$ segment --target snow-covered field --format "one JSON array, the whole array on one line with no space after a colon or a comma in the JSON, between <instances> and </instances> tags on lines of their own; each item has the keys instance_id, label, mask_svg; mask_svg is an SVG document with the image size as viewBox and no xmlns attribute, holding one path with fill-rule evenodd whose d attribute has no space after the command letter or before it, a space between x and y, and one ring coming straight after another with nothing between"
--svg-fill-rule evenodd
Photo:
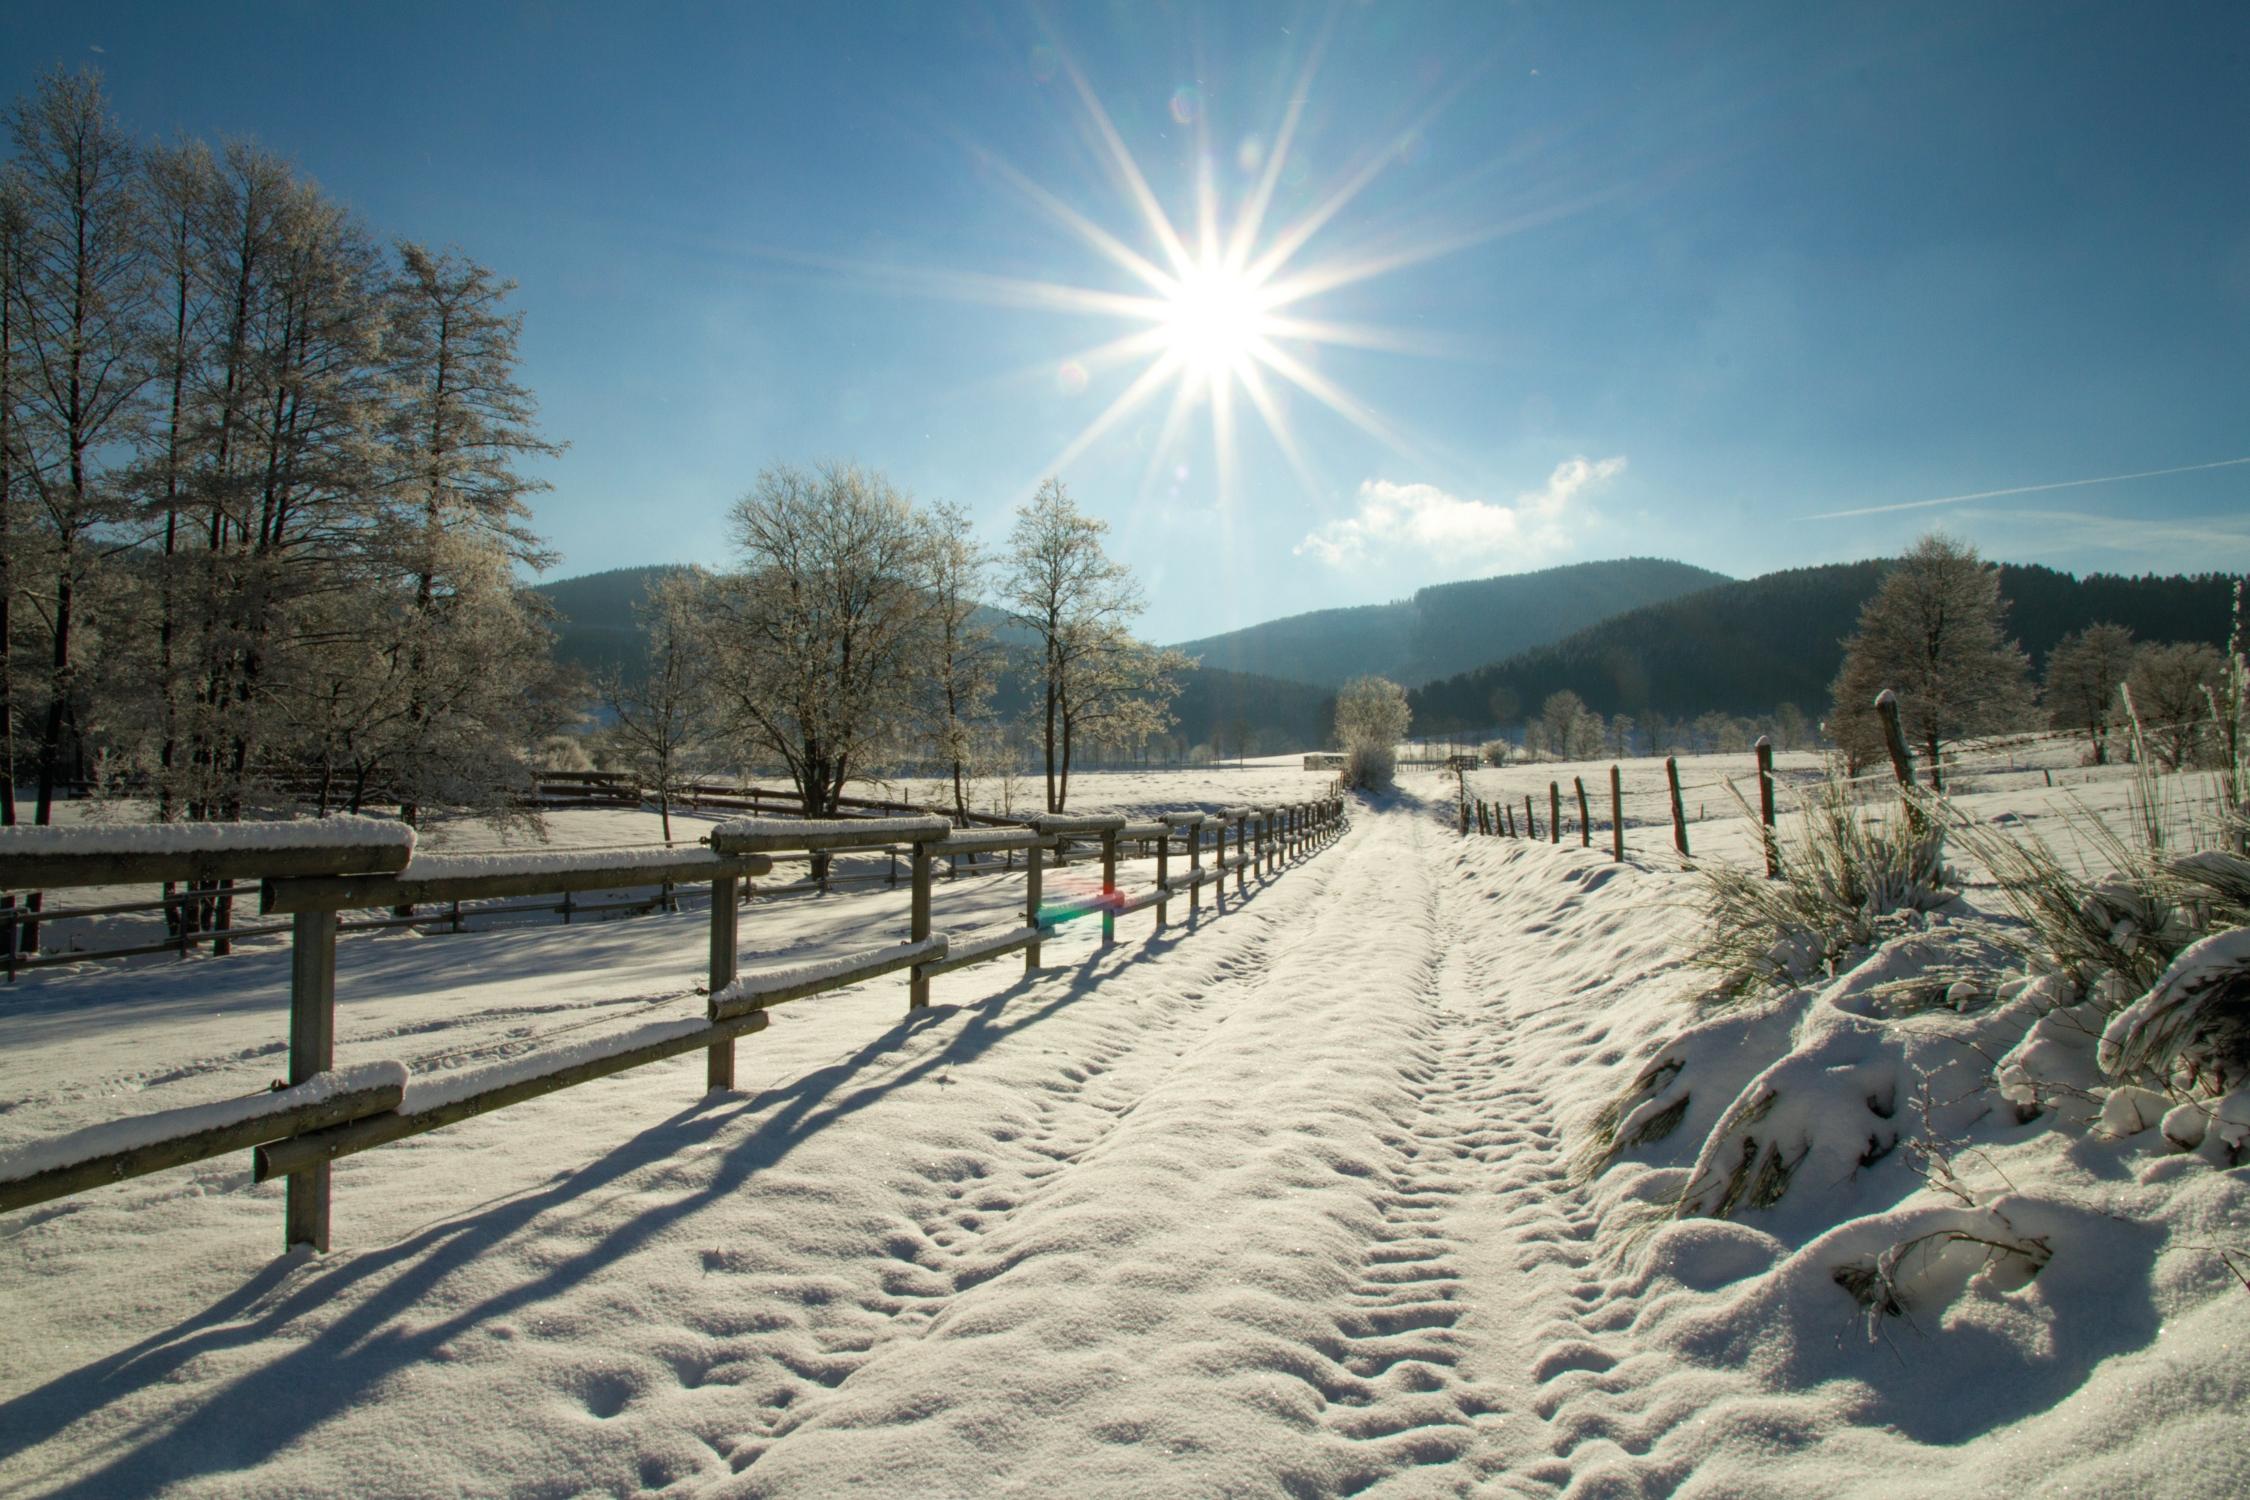
<instances>
[{"instance_id":1,"label":"snow-covered field","mask_svg":"<svg viewBox=\"0 0 2250 1500\"><path fill-rule=\"evenodd\" d=\"M1143 914L1105 954L1091 922L1065 927L1030 980L1009 959L936 980L933 1008L908 1018L899 977L785 1008L740 1050L741 1094L706 1100L693 1056L608 1079L339 1162L332 1255L280 1258L280 1193L223 1159L0 1217L0 1494L1289 1494L2236 1494L2249 1492L2250 1309L2250 1201L2242 1169L2049 1114L2019 1126L1968 1062L2024 1023L2006 1003L1913 1023L1913 1057L1960 1095L1883 1116L1949 1158L1959 1195L1927 1185L1911 1149L1805 1174L1776 1207L1726 1218L1662 1219L1727 1102L1793 1028L1813 1086L1851 1087L1871 978L1912 970L1912 941L1835 986L1709 1021L1682 1053L1686 1128L1593 1174L1598 1119L1694 1021L1696 888L1671 853L1659 792L1623 866L1592 850L1455 834L1452 778L1411 772L1400 796L1358 807L1342 839L1153 941ZM349 937L339 946L340 1063L395 1058L426 1075L699 1008L704 921L696 914L483 934ZM287 954L29 975L0 1006L0 1147L118 1115L254 1091L283 1067ZM760 900L743 917L744 966L904 935L903 891ZM1325 777L1253 767L1079 780L1073 810L1170 808L1316 796ZM1906 1315L1870 1320L1834 1273L1942 1221L2044 1246L2041 1270L1976 1251L1901 1270ZM1021 885L997 874L939 886L940 930L1008 921ZM1994 786L1991 814L2037 812L2031 787ZM1493 773L1492 797L1545 786L1540 767Z\"/></svg>"}]
</instances>

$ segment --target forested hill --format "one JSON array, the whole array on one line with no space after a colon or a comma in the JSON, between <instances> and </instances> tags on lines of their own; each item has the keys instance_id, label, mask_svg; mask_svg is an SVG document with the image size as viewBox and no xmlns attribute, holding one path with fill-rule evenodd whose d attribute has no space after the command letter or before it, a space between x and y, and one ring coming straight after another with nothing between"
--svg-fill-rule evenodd
<instances>
[{"instance_id":1,"label":"forested hill","mask_svg":"<svg viewBox=\"0 0 2250 1500\"><path fill-rule=\"evenodd\" d=\"M1727 582L1723 575L1686 564L1652 558L1626 558L1426 587L1404 602L1314 611L1179 645L1209 667L1335 687L1358 675L1377 674L1405 683L1424 682L1505 658L1551 642L1619 613Z\"/></svg>"},{"instance_id":2,"label":"forested hill","mask_svg":"<svg viewBox=\"0 0 2250 1500\"><path fill-rule=\"evenodd\" d=\"M619 668L636 678L647 670L645 644L633 613L653 581L682 570L674 564L615 569L539 584L532 589L555 609L553 654L559 662L580 668L592 676L607 668Z\"/></svg>"},{"instance_id":3,"label":"forested hill","mask_svg":"<svg viewBox=\"0 0 2250 1500\"><path fill-rule=\"evenodd\" d=\"M1823 713L1861 606L1875 592L1888 562L1871 561L1782 571L1716 587L1616 616L1554 643L1410 691L1417 729L1432 732L1482 728L1519 719L1555 691L1572 689L1598 713L1688 717L1712 710L1754 716L1790 701L1817 719ZM2224 643L2229 625L2232 575L2126 577L2098 574L2081 578L2043 566L2002 564L2001 593L2009 601L2008 628L2030 655L2036 672L2060 637L2099 620L2124 625L2143 641L2196 640Z\"/></svg>"}]
</instances>

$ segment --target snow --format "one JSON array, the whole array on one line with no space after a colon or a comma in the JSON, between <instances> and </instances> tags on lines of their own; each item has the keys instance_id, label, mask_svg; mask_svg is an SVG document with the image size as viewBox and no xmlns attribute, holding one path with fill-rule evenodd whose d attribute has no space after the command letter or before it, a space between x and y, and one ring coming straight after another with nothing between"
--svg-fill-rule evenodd
<instances>
[{"instance_id":1,"label":"snow","mask_svg":"<svg viewBox=\"0 0 2250 1500\"><path fill-rule=\"evenodd\" d=\"M1632 854L1454 833L1450 777L1412 777L1396 799L1355 805L1349 829L1191 919L1058 926L1033 977L1000 963L936 978L930 1008L907 1015L903 975L781 1009L738 1053L742 1093L707 1100L691 1054L338 1161L332 1255L281 1257L279 1184L250 1185L245 1160L212 1161L0 1218L0 1490L155 1493L1197 1494L2212 1495L2250 1492L2241 1438L2250 1301L2225 1255L2250 1248L2250 1182L2211 1145L2179 1152L2163 1130L2103 1131L2049 1107L2025 1121L1983 1076L2054 1010L2036 979L1912 1012L1956 924L1901 929L1855 970L1753 1006L1702 1013L1680 954L1696 923L1696 888L1662 837L1635 839ZM339 1057L403 1057L414 1095L498 1065L700 1023L705 921L664 914L598 926L339 942ZM0 1146L84 1121L253 1089L277 1066L286 1032L285 952L107 972L46 970L18 984L0 1023ZM1673 1216L1708 1141L1756 1086L1785 1097L1741 1128L1826 1152L1774 1206L1716 1219ZM905 936L905 891L756 900L743 913L744 964L802 965ZM1021 871L938 883L934 927L968 934L1020 920ZM1074 777L1073 807L1149 811L1267 794L1120 776L1099 799ZM2087 1029L2031 1073L2108 1090ZM1596 1120L1622 1100L1671 1129L1610 1153ZM2250 1129L2250 1095L2206 1106L2210 1134ZM1049 871L1056 904L1098 893L1096 872ZM1985 793L1988 814L2035 812L2044 787ZM1957 1193L1908 1166L1921 1141L1944 1153ZM1863 1168L1861 1126L1897 1143Z\"/></svg>"},{"instance_id":2,"label":"snow","mask_svg":"<svg viewBox=\"0 0 2250 1500\"><path fill-rule=\"evenodd\" d=\"M483 1092L555 1072L570 1066L615 1056L706 1029L709 1023L701 1018L651 1022L619 1032L593 1037L582 1037L503 1060L411 1080L398 1110L403 1114L427 1113Z\"/></svg>"},{"instance_id":3,"label":"snow","mask_svg":"<svg viewBox=\"0 0 2250 1500\"><path fill-rule=\"evenodd\" d=\"M381 1061L318 1073L303 1083L219 1101L152 1112L105 1123L0 1150L0 1181L13 1181L105 1156L157 1145L192 1134L239 1125L358 1091L406 1086L406 1068L394 1061Z\"/></svg>"},{"instance_id":4,"label":"snow","mask_svg":"<svg viewBox=\"0 0 2250 1500\"><path fill-rule=\"evenodd\" d=\"M926 958L944 958L947 952L947 936L941 933L920 941L843 953L809 963L762 971L756 974L743 976L711 996L711 1012L717 1015L744 1001L753 1001L802 986L829 983L873 963L910 963Z\"/></svg>"}]
</instances>

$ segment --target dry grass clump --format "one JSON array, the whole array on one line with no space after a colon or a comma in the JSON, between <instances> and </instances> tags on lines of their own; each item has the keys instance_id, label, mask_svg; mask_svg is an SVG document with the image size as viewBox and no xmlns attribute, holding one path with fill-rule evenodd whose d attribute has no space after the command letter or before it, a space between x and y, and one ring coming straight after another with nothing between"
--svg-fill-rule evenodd
<instances>
[{"instance_id":1,"label":"dry grass clump","mask_svg":"<svg viewBox=\"0 0 2250 1500\"><path fill-rule=\"evenodd\" d=\"M1704 883L1706 934L1690 961L1721 974L1712 997L1727 1002L1834 974L1885 934L1882 919L1898 913L1935 911L1956 900L1961 886L1944 861L1944 827L1923 800L1911 801L1906 818L1889 818L1855 802L1850 782L1834 774L1817 788L1797 819L1780 834L1780 879L1717 861L1694 866Z\"/></svg>"}]
</instances>

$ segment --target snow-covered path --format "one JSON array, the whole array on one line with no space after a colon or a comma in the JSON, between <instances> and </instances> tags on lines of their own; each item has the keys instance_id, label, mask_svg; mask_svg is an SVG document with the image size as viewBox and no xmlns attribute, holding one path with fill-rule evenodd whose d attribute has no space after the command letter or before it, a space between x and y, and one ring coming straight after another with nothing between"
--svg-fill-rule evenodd
<instances>
[{"instance_id":1,"label":"snow-covered path","mask_svg":"<svg viewBox=\"0 0 2250 1500\"><path fill-rule=\"evenodd\" d=\"M1137 917L1107 954L1086 922L1058 937L1032 981L999 964L940 979L932 1010L902 1022L896 981L785 1009L742 1053L743 1096L698 1103L699 1058L624 1075L339 1164L335 1255L269 1261L278 1205L233 1167L124 1185L59 1216L7 1225L0 1286L15 1323L0 1370L0 1494L598 1493L987 1495L1885 1493L1908 1462L1923 1493L1973 1493L2032 1455L2100 1444L2019 1404L1974 1430L1917 1433L1854 1379L1777 1391L1751 1361L1699 1358L1692 1328L1713 1287L1772 1265L1774 1243L1734 1224L1677 1225L1667 1273L1627 1270L1597 1224L1631 1188L1577 1180L1570 1135L1677 1014L1680 877L1574 849L1455 837L1439 808L1406 798L1359 812L1339 841L1152 942Z\"/></svg>"}]
</instances>

